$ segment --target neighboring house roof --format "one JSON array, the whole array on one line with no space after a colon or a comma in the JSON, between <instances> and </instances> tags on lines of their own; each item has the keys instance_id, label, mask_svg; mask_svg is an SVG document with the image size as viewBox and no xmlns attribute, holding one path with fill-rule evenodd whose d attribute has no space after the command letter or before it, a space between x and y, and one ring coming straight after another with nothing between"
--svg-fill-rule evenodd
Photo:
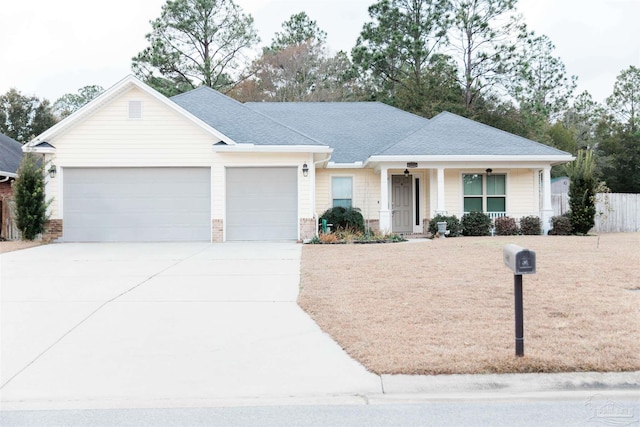
<instances>
[{"instance_id":1,"label":"neighboring house roof","mask_svg":"<svg viewBox=\"0 0 640 427\"><path fill-rule=\"evenodd\" d=\"M0 134L0 176L17 177L16 173L22 159L22 145L18 142L5 134Z\"/></svg>"},{"instance_id":2,"label":"neighboring house roof","mask_svg":"<svg viewBox=\"0 0 640 427\"><path fill-rule=\"evenodd\" d=\"M331 161L337 163L347 163L362 162L391 144L408 136L429 123L427 119L378 102L249 102L246 106L294 129L302 130L308 135L334 148Z\"/></svg>"},{"instance_id":3,"label":"neighboring house roof","mask_svg":"<svg viewBox=\"0 0 640 427\"><path fill-rule=\"evenodd\" d=\"M489 126L448 112L442 112L430 120L429 124L409 136L390 146L377 154L385 156L394 155L454 156L458 155L471 156L565 156L570 154L546 145Z\"/></svg>"},{"instance_id":4,"label":"neighboring house roof","mask_svg":"<svg viewBox=\"0 0 640 427\"><path fill-rule=\"evenodd\" d=\"M241 144L292 146L300 145L307 146L311 145L324 146L327 145L307 135L303 131L293 129L286 124L280 123L239 102L232 99L208 87L203 86L194 90L172 97L171 100L204 122L228 136L236 143ZM299 130L305 127L298 127Z\"/></svg>"}]
</instances>

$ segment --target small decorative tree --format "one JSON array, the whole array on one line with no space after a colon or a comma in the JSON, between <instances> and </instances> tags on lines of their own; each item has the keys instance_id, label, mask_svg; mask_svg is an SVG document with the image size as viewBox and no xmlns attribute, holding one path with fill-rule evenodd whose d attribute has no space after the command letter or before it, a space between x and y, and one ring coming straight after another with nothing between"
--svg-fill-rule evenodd
<instances>
[{"instance_id":1,"label":"small decorative tree","mask_svg":"<svg viewBox=\"0 0 640 427\"><path fill-rule=\"evenodd\" d=\"M34 240L36 236L44 231L44 225L47 219L47 214L46 212L48 204L45 199L45 183L43 162L39 162L34 153L28 152L24 155L17 172L18 176L13 185L13 189L15 202L16 225L22 234L22 238L26 240Z\"/></svg>"},{"instance_id":2,"label":"small decorative tree","mask_svg":"<svg viewBox=\"0 0 640 427\"><path fill-rule=\"evenodd\" d=\"M567 175L570 179L569 194L569 216L574 234L587 234L590 229L594 226L595 222L594 218L596 213L595 202L595 198L596 180L594 175L595 161L591 150L580 150L576 156L576 160L565 167Z\"/></svg>"}]
</instances>

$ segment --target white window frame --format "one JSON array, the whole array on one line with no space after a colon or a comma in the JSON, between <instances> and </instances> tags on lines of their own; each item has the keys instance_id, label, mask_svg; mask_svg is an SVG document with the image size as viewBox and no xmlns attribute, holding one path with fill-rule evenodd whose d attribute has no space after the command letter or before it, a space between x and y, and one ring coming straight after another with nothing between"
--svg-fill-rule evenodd
<instances>
[{"instance_id":1,"label":"white window frame","mask_svg":"<svg viewBox=\"0 0 640 427\"><path fill-rule=\"evenodd\" d=\"M509 182L509 172L492 172L491 175L495 176L500 175L505 177L505 191L504 195L487 195L487 173L484 171L467 171L461 172L460 177L461 205L461 213L467 213L465 209L465 199L466 197L464 191L464 175L479 175L483 176L482 189L482 213L488 213L487 208L487 197L504 197L505 201L505 216L509 211L509 198L508 194ZM474 197L470 195L469 197Z\"/></svg>"},{"instance_id":2,"label":"white window frame","mask_svg":"<svg viewBox=\"0 0 640 427\"><path fill-rule=\"evenodd\" d=\"M355 175L344 175L331 175L329 184L330 188L329 208L335 207L334 202L335 199L333 194L334 192L334 178L347 178L351 179L351 208L355 207Z\"/></svg>"}]
</instances>

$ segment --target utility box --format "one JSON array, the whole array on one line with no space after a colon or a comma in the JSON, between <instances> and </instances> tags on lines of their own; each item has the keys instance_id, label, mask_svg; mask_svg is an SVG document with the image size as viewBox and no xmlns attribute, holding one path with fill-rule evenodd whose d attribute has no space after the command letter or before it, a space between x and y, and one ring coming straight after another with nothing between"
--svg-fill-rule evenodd
<instances>
[{"instance_id":1,"label":"utility box","mask_svg":"<svg viewBox=\"0 0 640 427\"><path fill-rule=\"evenodd\" d=\"M536 257L535 252L514 244L508 244L503 247L503 260L505 265L512 270L515 275L530 274L536 274Z\"/></svg>"}]
</instances>

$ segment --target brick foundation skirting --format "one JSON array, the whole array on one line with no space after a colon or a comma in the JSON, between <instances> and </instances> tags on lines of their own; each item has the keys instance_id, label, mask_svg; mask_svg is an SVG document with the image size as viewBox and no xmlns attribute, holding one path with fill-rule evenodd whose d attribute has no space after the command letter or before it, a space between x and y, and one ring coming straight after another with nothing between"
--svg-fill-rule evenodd
<instances>
[{"instance_id":1,"label":"brick foundation skirting","mask_svg":"<svg viewBox=\"0 0 640 427\"><path fill-rule=\"evenodd\" d=\"M316 234L316 220L313 218L300 218L300 239L304 241L305 240L313 238Z\"/></svg>"},{"instance_id":2,"label":"brick foundation skirting","mask_svg":"<svg viewBox=\"0 0 640 427\"><path fill-rule=\"evenodd\" d=\"M380 231L379 220L377 219L371 219L369 220L365 220L365 227L367 227L368 226L370 230L374 232L378 232Z\"/></svg>"},{"instance_id":3,"label":"brick foundation skirting","mask_svg":"<svg viewBox=\"0 0 640 427\"><path fill-rule=\"evenodd\" d=\"M217 243L222 243L224 238L224 224L222 219L213 219L212 222L212 242Z\"/></svg>"},{"instance_id":4,"label":"brick foundation skirting","mask_svg":"<svg viewBox=\"0 0 640 427\"><path fill-rule=\"evenodd\" d=\"M46 242L50 242L63 236L63 219L51 219L47 221L46 220L44 228L45 230L42 236L42 240Z\"/></svg>"}]
</instances>

